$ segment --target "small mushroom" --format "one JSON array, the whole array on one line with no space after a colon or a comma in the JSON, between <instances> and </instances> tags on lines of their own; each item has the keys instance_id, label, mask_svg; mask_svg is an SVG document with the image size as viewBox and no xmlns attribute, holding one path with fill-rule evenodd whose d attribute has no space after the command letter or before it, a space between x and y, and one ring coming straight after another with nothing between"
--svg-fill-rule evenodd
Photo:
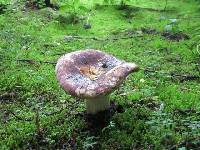
<instances>
[{"instance_id":1,"label":"small mushroom","mask_svg":"<svg viewBox=\"0 0 200 150\"><path fill-rule=\"evenodd\" d=\"M131 73L139 70L138 66L134 63L128 63L124 61L118 59L99 50L88 49L84 50L77 51L70 53L68 53L60 57L57 63L56 68L56 75L59 82L61 86L65 91L74 96L79 98L86 99L86 108L88 114L95 114L99 112L107 109L111 106L108 97L108 95L122 83L127 76Z\"/></svg>"}]
</instances>

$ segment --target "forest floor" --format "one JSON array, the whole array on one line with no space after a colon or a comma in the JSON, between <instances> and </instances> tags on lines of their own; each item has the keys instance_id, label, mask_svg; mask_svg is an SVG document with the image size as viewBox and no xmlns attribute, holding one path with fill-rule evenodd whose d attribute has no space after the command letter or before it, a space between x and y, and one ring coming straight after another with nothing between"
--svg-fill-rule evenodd
<instances>
[{"instance_id":1,"label":"forest floor","mask_svg":"<svg viewBox=\"0 0 200 150\"><path fill-rule=\"evenodd\" d=\"M82 13L76 10L80 18L72 22L67 12L67 7L62 7L58 10L47 8L38 9L31 4L26 4L22 1L6 1L0 3L0 111L0 149L114 149L177 149L181 150L190 149L199 149L200 145L200 51L200 24L200 2L196 0L168 0L166 5L166 1L150 0L132 1L124 8L117 5L105 5L93 3L83 5L92 9L86 13ZM84 101L70 96L61 89L55 77L55 63L62 54L82 49L91 49L101 50L129 62L136 62L141 68L139 72L129 75L127 79L116 91L111 94L110 99L115 109L107 124L102 127L88 125L85 115L85 105ZM83 16L89 16L88 24L92 27L86 27L87 19Z\"/></svg>"}]
</instances>

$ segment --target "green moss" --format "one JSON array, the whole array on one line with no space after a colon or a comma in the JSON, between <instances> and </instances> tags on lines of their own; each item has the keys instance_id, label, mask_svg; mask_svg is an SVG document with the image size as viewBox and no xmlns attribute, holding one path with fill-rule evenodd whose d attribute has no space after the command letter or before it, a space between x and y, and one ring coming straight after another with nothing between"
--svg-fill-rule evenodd
<instances>
[{"instance_id":1,"label":"green moss","mask_svg":"<svg viewBox=\"0 0 200 150\"><path fill-rule=\"evenodd\" d=\"M169 149L175 145L177 149L183 147L190 149L198 148L199 127L198 123L200 107L200 87L198 79L188 81L183 77L187 75L199 77L199 53L196 48L200 41L199 18L199 2L194 0L180 1L168 0L166 11L162 11L165 7L165 1L152 0L129 1L128 11L116 9L120 7L109 5L102 5L104 1L82 1L81 5L89 10L73 15L78 15L79 23L73 25L68 17L74 13L65 7L56 11L49 8L37 9L26 8L23 1L13 1L5 0L1 3L6 6L5 12L0 15L0 99L0 145L2 149L36 148L42 144L44 148L55 149L64 148L90 149L90 147L101 149ZM125 112L116 114L110 119L110 124L97 135L93 135L87 127L86 120L73 114L85 111L84 101L78 101L63 91L56 80L54 64L62 54L86 48L100 49L121 59L139 64L141 70L129 76L122 86L110 95L110 99L123 107ZM166 25L172 24L170 19L177 19L176 25L172 31L167 31L171 34L181 32L188 35L190 39L178 41L169 39L161 35L166 31ZM40 134L38 138L38 130L35 122L36 110L40 113ZM66 36L82 36L83 39L66 40ZM91 24L91 29L86 30L84 26L90 13L88 23ZM61 1L53 0L52 4L64 5L67 1ZM84 37L97 37L101 40L84 39ZM193 141L193 146L181 144L190 142ZM101 6L95 9L96 2ZM116 40L111 40L114 38L123 38ZM44 62L53 62L50 65ZM133 38L122 39L129 36ZM119 0L114 3L119 4ZM28 61L18 61L23 59Z\"/></svg>"}]
</instances>

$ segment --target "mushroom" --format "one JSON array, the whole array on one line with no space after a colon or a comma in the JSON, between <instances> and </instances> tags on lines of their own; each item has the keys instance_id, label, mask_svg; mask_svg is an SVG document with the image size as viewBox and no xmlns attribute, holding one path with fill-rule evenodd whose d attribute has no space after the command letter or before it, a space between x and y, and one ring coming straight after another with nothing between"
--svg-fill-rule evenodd
<instances>
[{"instance_id":1,"label":"mushroom","mask_svg":"<svg viewBox=\"0 0 200 150\"><path fill-rule=\"evenodd\" d=\"M99 112L107 109L111 106L108 97L108 95L122 83L127 76L131 73L139 70L138 66L134 63L128 63L124 61L118 59L111 55L110 55L98 50L88 49L86 50L82 50L69 53L64 55L59 58L56 67L56 76L62 88L71 95L82 99L86 99L86 108L88 114L95 114Z\"/></svg>"}]
</instances>

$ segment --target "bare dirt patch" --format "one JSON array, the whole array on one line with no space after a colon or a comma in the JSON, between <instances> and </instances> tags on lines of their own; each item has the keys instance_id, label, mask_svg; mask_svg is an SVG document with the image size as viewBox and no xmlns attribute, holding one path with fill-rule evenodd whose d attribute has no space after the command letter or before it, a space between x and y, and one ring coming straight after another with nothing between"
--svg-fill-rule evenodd
<instances>
[{"instance_id":1,"label":"bare dirt patch","mask_svg":"<svg viewBox=\"0 0 200 150\"><path fill-rule=\"evenodd\" d=\"M160 36L162 36L166 39L173 41L176 41L187 40L191 38L186 34L182 32L176 32L178 33L170 32L164 32L160 34L162 35Z\"/></svg>"}]
</instances>

